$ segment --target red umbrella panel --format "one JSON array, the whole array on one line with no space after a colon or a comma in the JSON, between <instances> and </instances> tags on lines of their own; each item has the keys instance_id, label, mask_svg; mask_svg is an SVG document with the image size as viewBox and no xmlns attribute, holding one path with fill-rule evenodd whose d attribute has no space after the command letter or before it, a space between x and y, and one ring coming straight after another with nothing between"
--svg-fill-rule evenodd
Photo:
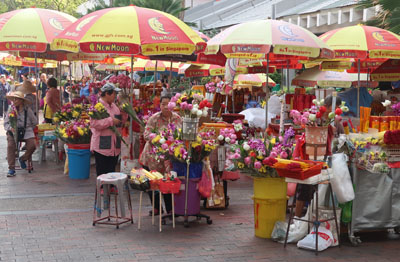
<instances>
[{"instance_id":1,"label":"red umbrella panel","mask_svg":"<svg viewBox=\"0 0 400 262\"><path fill-rule=\"evenodd\" d=\"M371 79L377 81L399 81L400 79L400 60L389 59L377 68L371 73Z\"/></svg>"}]
</instances>

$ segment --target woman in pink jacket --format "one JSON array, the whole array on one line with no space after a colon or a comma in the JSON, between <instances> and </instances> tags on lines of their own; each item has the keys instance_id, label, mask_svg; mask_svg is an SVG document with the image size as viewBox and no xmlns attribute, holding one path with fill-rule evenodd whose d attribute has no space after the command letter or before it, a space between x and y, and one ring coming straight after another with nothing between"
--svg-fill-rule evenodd
<instances>
[{"instance_id":1,"label":"woman in pink jacket","mask_svg":"<svg viewBox=\"0 0 400 262\"><path fill-rule=\"evenodd\" d=\"M121 141L112 130L109 129L110 126L122 127L122 118L120 110L115 104L116 93L121 90L110 83L107 83L100 89L101 93L101 98L98 100L103 104L110 116L107 118L99 120L91 119L90 124L92 135L90 148L94 153L96 165L96 170L97 176L111 172L114 172L118 161L118 157L121 151Z\"/></svg>"}]
</instances>

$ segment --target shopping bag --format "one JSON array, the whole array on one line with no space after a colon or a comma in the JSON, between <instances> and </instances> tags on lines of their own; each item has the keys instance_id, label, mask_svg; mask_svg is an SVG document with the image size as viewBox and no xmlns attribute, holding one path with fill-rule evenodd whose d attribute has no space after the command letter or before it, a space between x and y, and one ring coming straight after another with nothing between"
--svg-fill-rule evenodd
<instances>
[{"instance_id":1,"label":"shopping bag","mask_svg":"<svg viewBox=\"0 0 400 262\"><path fill-rule=\"evenodd\" d=\"M334 219L329 221L321 222L320 226L321 226L331 231L333 237L333 241L332 246L337 246L339 243L340 234L338 237L336 225ZM330 219L334 217L333 207L329 207L319 206L319 215L318 219L321 221ZM339 235L340 233L340 221L341 213L342 211L340 207L335 207L336 211L337 223L339 227ZM313 219L315 219L315 215L313 212Z\"/></svg>"},{"instance_id":2,"label":"shopping bag","mask_svg":"<svg viewBox=\"0 0 400 262\"><path fill-rule=\"evenodd\" d=\"M318 251L322 251L326 249L332 245L333 243L333 236L330 230L322 226L318 226L318 235L316 236L315 227L313 229L311 233L307 235L304 239L300 240L297 244L297 247L311 250L315 250L316 244L316 238L317 236L318 238Z\"/></svg>"},{"instance_id":3,"label":"shopping bag","mask_svg":"<svg viewBox=\"0 0 400 262\"><path fill-rule=\"evenodd\" d=\"M224 188L222 183L220 182L216 182L214 188L214 190L212 190L211 195L207 200L206 204L206 208L225 208L225 201Z\"/></svg>"},{"instance_id":4,"label":"shopping bag","mask_svg":"<svg viewBox=\"0 0 400 262\"><path fill-rule=\"evenodd\" d=\"M207 171L205 170L203 170L201 179L198 184L198 190L201 196L205 198L207 198L211 196L212 187L212 183L211 178L207 175Z\"/></svg>"},{"instance_id":5,"label":"shopping bag","mask_svg":"<svg viewBox=\"0 0 400 262\"><path fill-rule=\"evenodd\" d=\"M287 227L287 223L284 221L277 221L274 226L273 230L271 234L271 239L275 241L284 241L285 239Z\"/></svg>"},{"instance_id":6,"label":"shopping bag","mask_svg":"<svg viewBox=\"0 0 400 262\"><path fill-rule=\"evenodd\" d=\"M332 159L332 164L333 176L331 182L332 189L336 196L339 203L344 203L353 200L355 196L349 170L347 164L347 156L343 153L339 153L337 154L333 154Z\"/></svg>"},{"instance_id":7,"label":"shopping bag","mask_svg":"<svg viewBox=\"0 0 400 262\"><path fill-rule=\"evenodd\" d=\"M339 204L339 206L342 210L341 217L341 222L346 223L350 223L352 219L352 205L353 201L350 201L343 204Z\"/></svg>"}]
</instances>

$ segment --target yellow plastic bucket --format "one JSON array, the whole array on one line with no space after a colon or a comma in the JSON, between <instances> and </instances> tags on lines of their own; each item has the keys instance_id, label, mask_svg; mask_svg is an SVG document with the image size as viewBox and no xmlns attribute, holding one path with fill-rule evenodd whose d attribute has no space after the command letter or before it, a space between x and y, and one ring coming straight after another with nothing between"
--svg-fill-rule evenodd
<instances>
[{"instance_id":1,"label":"yellow plastic bucket","mask_svg":"<svg viewBox=\"0 0 400 262\"><path fill-rule=\"evenodd\" d=\"M254 178L253 182L254 198L261 199L286 199L287 183L286 183L284 178Z\"/></svg>"},{"instance_id":2,"label":"yellow plastic bucket","mask_svg":"<svg viewBox=\"0 0 400 262\"><path fill-rule=\"evenodd\" d=\"M287 184L283 178L254 178L253 184L254 190L254 213L255 235L261 238L270 238L274 226L277 221L284 221L286 216L287 192Z\"/></svg>"},{"instance_id":3,"label":"yellow plastic bucket","mask_svg":"<svg viewBox=\"0 0 400 262\"><path fill-rule=\"evenodd\" d=\"M271 236L274 226L277 221L285 221L286 209L286 198L282 199L261 199L253 197L254 203L254 213L255 235L256 237L265 238L271 238Z\"/></svg>"}]
</instances>

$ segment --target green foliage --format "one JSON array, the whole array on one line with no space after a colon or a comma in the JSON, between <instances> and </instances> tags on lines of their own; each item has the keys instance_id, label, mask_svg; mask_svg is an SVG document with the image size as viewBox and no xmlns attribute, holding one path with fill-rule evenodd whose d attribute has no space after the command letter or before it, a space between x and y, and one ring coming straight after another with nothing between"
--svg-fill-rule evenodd
<instances>
[{"instance_id":1,"label":"green foliage","mask_svg":"<svg viewBox=\"0 0 400 262\"><path fill-rule=\"evenodd\" d=\"M359 3L359 8L367 8L379 5L380 7L377 14L375 18L368 21L367 24L368 25L379 27L391 31L395 33L400 34L400 1L396 0L361 0Z\"/></svg>"},{"instance_id":2,"label":"green foliage","mask_svg":"<svg viewBox=\"0 0 400 262\"><path fill-rule=\"evenodd\" d=\"M18 9L34 7L47 9L56 10L62 12L67 13L73 16L77 16L78 14L76 11L77 7L87 1L83 0L3 0L0 4L0 13L7 12Z\"/></svg>"},{"instance_id":3,"label":"green foliage","mask_svg":"<svg viewBox=\"0 0 400 262\"><path fill-rule=\"evenodd\" d=\"M281 84L281 75L282 74L278 73L278 71L273 72L275 73L269 74L269 77L277 84Z\"/></svg>"}]
</instances>

